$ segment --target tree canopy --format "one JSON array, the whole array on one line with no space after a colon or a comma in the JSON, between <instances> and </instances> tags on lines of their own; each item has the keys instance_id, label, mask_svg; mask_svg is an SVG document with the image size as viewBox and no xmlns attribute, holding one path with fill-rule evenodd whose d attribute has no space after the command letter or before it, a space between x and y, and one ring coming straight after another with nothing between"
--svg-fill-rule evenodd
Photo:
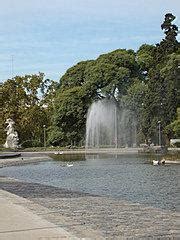
<instances>
[{"instance_id":1,"label":"tree canopy","mask_svg":"<svg viewBox=\"0 0 180 240\"><path fill-rule=\"evenodd\" d=\"M171 13L167 13L161 26L161 28L165 35L164 39L155 45L144 44L136 51L129 49L118 49L108 53L100 55L97 59L93 60L83 61L68 69L65 74L61 77L59 83L45 78L43 73L21 76L17 76L4 82L1 87L2 95L2 118L4 123L6 118L11 118L16 122L16 126L22 143L27 141L31 142L35 141L42 145L43 139L43 126L46 125L48 136L48 145L62 146L82 143L84 141L86 120L88 109L92 102L101 99L106 98L113 99L119 108L125 108L132 111L137 120L137 131L139 138L139 143L151 138L154 143L157 143L157 131L158 121L161 121L164 142L171 137L179 137L179 121L177 118L177 109L179 106L180 86L180 70L179 66L180 58L180 44L177 39L178 27L173 23L175 16ZM1 129L2 140L6 138Z\"/></svg>"},{"instance_id":2,"label":"tree canopy","mask_svg":"<svg viewBox=\"0 0 180 240\"><path fill-rule=\"evenodd\" d=\"M21 76L17 76L13 79L9 79L3 83L1 87L2 96L2 119L4 124L7 118L11 118L15 121L16 125L15 126L17 129L21 143L26 142L29 144L33 144L33 142L39 143L41 146L43 142L43 125L49 126L50 122L50 114L48 114L48 107L45 105L47 96L47 92L50 87L53 83L48 79L44 79L44 73L40 73L38 74L29 75ZM5 140L5 133L1 132L3 137ZM50 101L48 101L49 106L50 105ZM51 96L48 94L48 98Z\"/></svg>"}]
</instances>

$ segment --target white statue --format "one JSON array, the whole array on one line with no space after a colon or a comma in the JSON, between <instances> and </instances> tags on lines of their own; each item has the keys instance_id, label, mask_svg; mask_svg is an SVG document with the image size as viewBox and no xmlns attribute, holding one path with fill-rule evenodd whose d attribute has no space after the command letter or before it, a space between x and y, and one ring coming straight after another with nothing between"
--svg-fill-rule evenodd
<instances>
[{"instance_id":1,"label":"white statue","mask_svg":"<svg viewBox=\"0 0 180 240\"><path fill-rule=\"evenodd\" d=\"M8 125L5 130L7 132L7 136L6 141L4 145L5 148L17 148L18 146L18 140L19 142L18 134L14 129L13 125L16 123L12 120L13 119L8 118L5 123L8 124Z\"/></svg>"}]
</instances>

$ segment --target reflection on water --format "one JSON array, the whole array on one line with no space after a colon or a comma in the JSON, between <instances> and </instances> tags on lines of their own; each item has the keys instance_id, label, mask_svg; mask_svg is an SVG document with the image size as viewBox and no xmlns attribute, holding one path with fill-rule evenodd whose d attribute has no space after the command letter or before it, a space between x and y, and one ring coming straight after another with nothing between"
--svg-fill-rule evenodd
<instances>
[{"instance_id":1,"label":"reflection on water","mask_svg":"<svg viewBox=\"0 0 180 240\"><path fill-rule=\"evenodd\" d=\"M0 169L0 175L4 175L31 182L35 182L42 183L54 186L96 194L104 196L108 196L126 200L138 203L142 203L166 209L177 210L178 206L178 178L179 166L175 165L161 166L154 166L150 164L150 160L148 158L136 155L104 155L86 155L86 161L82 161L83 157L73 163L73 167L68 167L66 163L59 161L52 161L40 163L37 165L27 165L19 167L11 167ZM72 158L68 160L72 163Z\"/></svg>"},{"instance_id":2,"label":"reflection on water","mask_svg":"<svg viewBox=\"0 0 180 240\"><path fill-rule=\"evenodd\" d=\"M85 161L86 159L86 155L82 153L83 154L63 154L63 152L58 152L54 154L49 154L49 156L55 160L60 161L68 162L73 161L73 162L76 161Z\"/></svg>"}]
</instances>

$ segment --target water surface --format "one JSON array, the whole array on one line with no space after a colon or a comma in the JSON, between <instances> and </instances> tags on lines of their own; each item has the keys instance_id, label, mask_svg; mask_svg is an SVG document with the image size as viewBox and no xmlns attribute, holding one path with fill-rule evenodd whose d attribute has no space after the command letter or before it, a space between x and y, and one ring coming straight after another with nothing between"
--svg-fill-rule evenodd
<instances>
[{"instance_id":1,"label":"water surface","mask_svg":"<svg viewBox=\"0 0 180 240\"><path fill-rule=\"evenodd\" d=\"M136 155L87 155L85 161L77 161L73 162L73 166L68 167L66 162L54 161L43 162L36 164L32 164L21 166L16 166L0 169L0 175L11 177L30 182L42 183L48 185L74 190L82 191L83 192L122 199L137 203L141 203L164 209L177 210L178 208L178 180L179 166L176 165L154 166L150 164L150 160L149 158Z\"/></svg>"}]
</instances>

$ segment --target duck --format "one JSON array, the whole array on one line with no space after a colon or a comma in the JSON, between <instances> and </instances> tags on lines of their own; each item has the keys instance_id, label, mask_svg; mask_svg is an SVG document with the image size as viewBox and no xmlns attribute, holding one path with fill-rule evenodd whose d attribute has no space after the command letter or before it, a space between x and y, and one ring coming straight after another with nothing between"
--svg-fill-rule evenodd
<instances>
[{"instance_id":1,"label":"duck","mask_svg":"<svg viewBox=\"0 0 180 240\"><path fill-rule=\"evenodd\" d=\"M67 164L67 167L72 167L74 165L72 164Z\"/></svg>"},{"instance_id":2,"label":"duck","mask_svg":"<svg viewBox=\"0 0 180 240\"><path fill-rule=\"evenodd\" d=\"M63 154L63 151L59 151L57 152L53 153L56 155Z\"/></svg>"},{"instance_id":3,"label":"duck","mask_svg":"<svg viewBox=\"0 0 180 240\"><path fill-rule=\"evenodd\" d=\"M165 159L160 159L162 160L153 160L152 164L153 162L153 165L164 165L165 163Z\"/></svg>"},{"instance_id":4,"label":"duck","mask_svg":"<svg viewBox=\"0 0 180 240\"><path fill-rule=\"evenodd\" d=\"M153 162L153 165L159 165L159 161L157 160L153 160L152 164Z\"/></svg>"},{"instance_id":5,"label":"duck","mask_svg":"<svg viewBox=\"0 0 180 240\"><path fill-rule=\"evenodd\" d=\"M159 163L159 164L164 165L165 163L165 159L164 158L160 160Z\"/></svg>"}]
</instances>

